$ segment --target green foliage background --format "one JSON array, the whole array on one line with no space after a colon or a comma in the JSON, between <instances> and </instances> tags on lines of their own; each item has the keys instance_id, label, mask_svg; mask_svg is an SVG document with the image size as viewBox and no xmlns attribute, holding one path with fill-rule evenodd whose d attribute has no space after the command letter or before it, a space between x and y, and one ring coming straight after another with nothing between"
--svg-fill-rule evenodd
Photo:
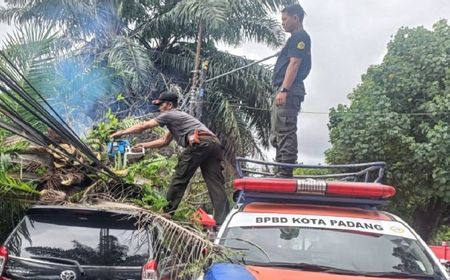
<instances>
[{"instance_id":1,"label":"green foliage background","mask_svg":"<svg viewBox=\"0 0 450 280\"><path fill-rule=\"evenodd\" d=\"M363 77L361 82L349 96L351 106L340 105L331 110L329 124L332 147L326 153L327 161L333 163L361 162L382 160L387 162L387 170L386 183L397 186L397 196L388 208L410 221L412 225L425 240L429 240L439 227L450 223L450 64L450 27L445 19L433 24L433 30L428 30L422 27L414 28L401 28L388 45L388 51L380 65L371 66Z\"/></svg>"}]
</instances>

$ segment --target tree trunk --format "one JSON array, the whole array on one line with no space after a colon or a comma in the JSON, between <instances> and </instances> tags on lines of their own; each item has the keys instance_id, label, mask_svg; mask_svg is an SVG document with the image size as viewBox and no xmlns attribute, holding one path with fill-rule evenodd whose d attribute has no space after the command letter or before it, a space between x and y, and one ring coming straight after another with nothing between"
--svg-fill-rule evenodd
<instances>
[{"instance_id":1,"label":"tree trunk","mask_svg":"<svg viewBox=\"0 0 450 280\"><path fill-rule=\"evenodd\" d=\"M432 238L438 227L441 223L442 219L444 218L444 214L449 206L440 198L433 198L427 204L418 207L414 210L413 223L412 225L415 230L422 238L425 242L429 242Z\"/></svg>"}]
</instances>

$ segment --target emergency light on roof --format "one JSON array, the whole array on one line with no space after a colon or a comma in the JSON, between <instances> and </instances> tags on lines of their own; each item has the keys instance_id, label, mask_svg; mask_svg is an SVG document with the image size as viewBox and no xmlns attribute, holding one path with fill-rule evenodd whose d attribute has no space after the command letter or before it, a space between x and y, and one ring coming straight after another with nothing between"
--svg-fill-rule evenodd
<instances>
[{"instance_id":1,"label":"emergency light on roof","mask_svg":"<svg viewBox=\"0 0 450 280\"><path fill-rule=\"evenodd\" d=\"M288 179L266 178L243 178L234 180L234 189L249 192L274 193L282 193L286 194L290 193L314 195L348 197L378 199L386 199L394 196L396 192L394 187L377 183L350 182L338 181L331 181L304 179Z\"/></svg>"}]
</instances>

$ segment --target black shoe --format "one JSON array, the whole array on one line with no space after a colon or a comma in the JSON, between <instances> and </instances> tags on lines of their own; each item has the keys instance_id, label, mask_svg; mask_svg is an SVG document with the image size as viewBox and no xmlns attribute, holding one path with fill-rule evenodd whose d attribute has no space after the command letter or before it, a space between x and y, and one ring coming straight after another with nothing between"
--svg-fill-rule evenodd
<instances>
[{"instance_id":1,"label":"black shoe","mask_svg":"<svg viewBox=\"0 0 450 280\"><path fill-rule=\"evenodd\" d=\"M282 178L292 178L293 176L293 171L291 170L282 169L280 170L275 173L275 177Z\"/></svg>"}]
</instances>

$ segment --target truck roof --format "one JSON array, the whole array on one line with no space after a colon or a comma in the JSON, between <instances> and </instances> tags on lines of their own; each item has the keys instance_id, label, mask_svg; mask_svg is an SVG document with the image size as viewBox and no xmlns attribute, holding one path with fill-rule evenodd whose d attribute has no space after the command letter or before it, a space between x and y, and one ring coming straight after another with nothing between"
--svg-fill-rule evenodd
<instances>
[{"instance_id":1,"label":"truck roof","mask_svg":"<svg viewBox=\"0 0 450 280\"><path fill-rule=\"evenodd\" d=\"M297 214L341 217L362 218L377 220L383 220L390 221L395 219L386 213L377 210L369 209L364 209L356 207L343 207L322 205L302 204L283 204L273 203L253 202L243 206L242 212L263 213Z\"/></svg>"}]
</instances>

